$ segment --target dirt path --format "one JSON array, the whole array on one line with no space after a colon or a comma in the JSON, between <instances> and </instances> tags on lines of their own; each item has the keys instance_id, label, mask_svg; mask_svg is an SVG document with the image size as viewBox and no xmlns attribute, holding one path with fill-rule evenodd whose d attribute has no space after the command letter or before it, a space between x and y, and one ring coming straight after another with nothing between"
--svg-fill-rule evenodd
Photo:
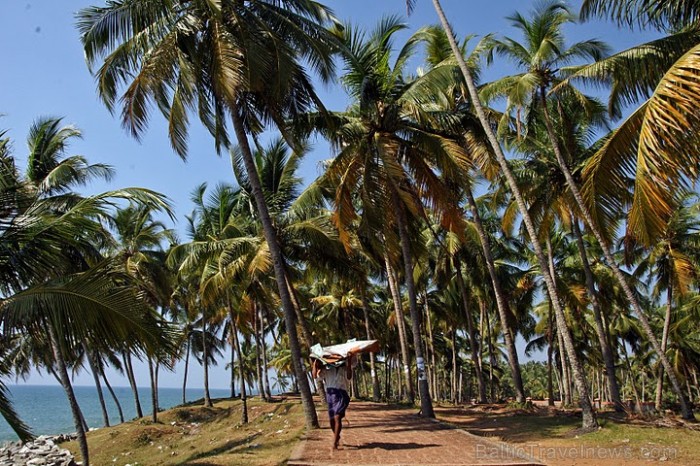
<instances>
[{"instance_id":1,"label":"dirt path","mask_svg":"<svg viewBox=\"0 0 700 466\"><path fill-rule=\"evenodd\" d=\"M414 409L397 409L381 404L362 402L352 402L348 412L349 426L346 422L341 439L342 450L331 451L331 436L326 413L319 407L319 417L322 429L309 432L296 448L289 461L289 466L372 465L440 465L444 466L483 465L535 465L540 463L524 456L517 447L470 434L461 429L420 417Z\"/></svg>"}]
</instances>

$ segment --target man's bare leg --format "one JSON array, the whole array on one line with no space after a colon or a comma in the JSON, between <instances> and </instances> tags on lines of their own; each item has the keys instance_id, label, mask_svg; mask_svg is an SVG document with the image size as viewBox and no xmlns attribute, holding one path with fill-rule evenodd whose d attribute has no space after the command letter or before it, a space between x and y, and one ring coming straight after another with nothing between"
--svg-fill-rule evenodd
<instances>
[{"instance_id":1,"label":"man's bare leg","mask_svg":"<svg viewBox=\"0 0 700 466\"><path fill-rule=\"evenodd\" d=\"M339 447L340 436L342 429L342 420L341 416L337 415L331 419L331 426L333 430L334 436L333 449L337 450Z\"/></svg>"}]
</instances>

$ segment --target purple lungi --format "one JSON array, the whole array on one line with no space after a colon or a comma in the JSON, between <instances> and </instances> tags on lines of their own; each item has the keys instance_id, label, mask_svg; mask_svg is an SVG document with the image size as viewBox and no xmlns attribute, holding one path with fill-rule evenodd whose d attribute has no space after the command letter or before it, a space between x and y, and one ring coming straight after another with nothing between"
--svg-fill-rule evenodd
<instances>
[{"instance_id":1,"label":"purple lungi","mask_svg":"<svg viewBox=\"0 0 700 466\"><path fill-rule=\"evenodd\" d=\"M326 388L326 398L328 405L328 409L329 417L332 418L336 416L344 417L347 407L349 406L350 398L346 390L335 388Z\"/></svg>"}]
</instances>

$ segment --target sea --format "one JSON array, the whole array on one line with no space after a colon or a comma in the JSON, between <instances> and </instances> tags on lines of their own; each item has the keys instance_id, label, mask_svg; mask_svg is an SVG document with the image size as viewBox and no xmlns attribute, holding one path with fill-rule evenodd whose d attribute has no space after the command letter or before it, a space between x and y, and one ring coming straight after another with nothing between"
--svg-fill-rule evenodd
<instances>
[{"instance_id":1,"label":"sea","mask_svg":"<svg viewBox=\"0 0 700 466\"><path fill-rule=\"evenodd\" d=\"M66 395L62 387L46 385L7 385L15 410L24 422L30 426L35 435L51 435L76 432ZM96 388L92 386L75 386L74 391L89 428L103 427L103 419ZM122 408L126 422L136 417L136 409L131 387L113 387ZM165 409L182 404L182 388L158 388L160 409ZM108 391L103 389L111 426L120 423L117 407ZM0 446L4 443L18 440L17 436L0 415ZM150 388L142 387L139 391L139 398L144 416L151 414L151 395ZM205 392L201 389L186 389L186 402L195 401L203 398ZM225 398L230 396L230 391L225 389L210 389L210 397L215 398Z\"/></svg>"}]
</instances>

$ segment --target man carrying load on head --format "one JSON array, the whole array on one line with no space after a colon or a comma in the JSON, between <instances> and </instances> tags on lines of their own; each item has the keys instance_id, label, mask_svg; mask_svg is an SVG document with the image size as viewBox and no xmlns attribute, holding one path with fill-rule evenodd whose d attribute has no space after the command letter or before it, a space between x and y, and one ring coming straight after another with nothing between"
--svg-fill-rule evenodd
<instances>
[{"instance_id":1,"label":"man carrying load on head","mask_svg":"<svg viewBox=\"0 0 700 466\"><path fill-rule=\"evenodd\" d=\"M340 436L342 429L342 420L349 405L350 399L347 389L347 381L352 378L352 369L355 362L355 358L353 352L348 352L347 356L341 364L324 364L320 359L313 359L312 366L312 375L314 379L322 379L326 389L326 398L328 405L328 411L331 429L334 435L333 440L333 450L339 449Z\"/></svg>"}]
</instances>

